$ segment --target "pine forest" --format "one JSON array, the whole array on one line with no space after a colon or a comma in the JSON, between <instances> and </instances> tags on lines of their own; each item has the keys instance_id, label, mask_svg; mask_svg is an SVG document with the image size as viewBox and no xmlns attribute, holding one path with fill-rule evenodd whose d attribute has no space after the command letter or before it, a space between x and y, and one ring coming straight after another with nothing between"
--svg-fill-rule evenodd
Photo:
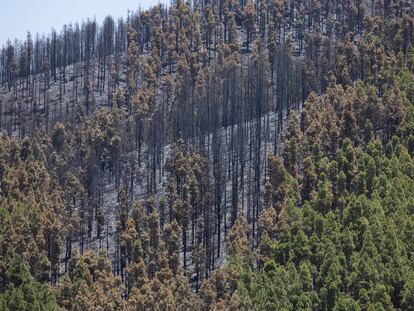
<instances>
[{"instance_id":1,"label":"pine forest","mask_svg":"<svg viewBox=\"0 0 414 311\"><path fill-rule=\"evenodd\" d=\"M158 4L117 19L109 16L99 23L94 19L67 25L44 36L28 34L26 39L5 42L0 51L0 311L140 311L153 310L272 311L414 311L414 1L406 0L174 0L168 5Z\"/></svg>"}]
</instances>

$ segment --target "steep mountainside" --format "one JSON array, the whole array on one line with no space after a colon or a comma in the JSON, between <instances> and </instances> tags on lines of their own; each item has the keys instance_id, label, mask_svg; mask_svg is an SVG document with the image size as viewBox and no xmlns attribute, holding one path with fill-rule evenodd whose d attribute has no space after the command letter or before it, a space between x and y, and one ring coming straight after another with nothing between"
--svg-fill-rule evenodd
<instances>
[{"instance_id":1,"label":"steep mountainside","mask_svg":"<svg viewBox=\"0 0 414 311\"><path fill-rule=\"evenodd\" d=\"M24 42L8 43L0 53L0 223L0 310L397 310L414 310L414 157L414 6L412 1L238 1L175 2L168 8L159 5L116 22L109 16L100 27L94 20L80 25L69 25L45 38L32 38L30 34Z\"/></svg>"}]
</instances>

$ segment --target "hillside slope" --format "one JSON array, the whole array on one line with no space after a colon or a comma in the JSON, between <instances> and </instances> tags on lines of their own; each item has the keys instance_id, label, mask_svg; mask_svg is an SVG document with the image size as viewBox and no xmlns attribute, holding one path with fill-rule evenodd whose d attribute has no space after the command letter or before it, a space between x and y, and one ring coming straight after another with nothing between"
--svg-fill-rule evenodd
<instances>
[{"instance_id":1,"label":"hillside slope","mask_svg":"<svg viewBox=\"0 0 414 311\"><path fill-rule=\"evenodd\" d=\"M411 310L414 303L413 231L414 125L414 7L410 1L350 1L333 5L330 1L222 1L214 2L175 3L167 8L158 6L116 22L109 16L101 27L91 20L82 25L69 25L45 38L29 38L24 42L6 45L0 55L0 222L0 306L5 310L380 310Z\"/></svg>"}]
</instances>

